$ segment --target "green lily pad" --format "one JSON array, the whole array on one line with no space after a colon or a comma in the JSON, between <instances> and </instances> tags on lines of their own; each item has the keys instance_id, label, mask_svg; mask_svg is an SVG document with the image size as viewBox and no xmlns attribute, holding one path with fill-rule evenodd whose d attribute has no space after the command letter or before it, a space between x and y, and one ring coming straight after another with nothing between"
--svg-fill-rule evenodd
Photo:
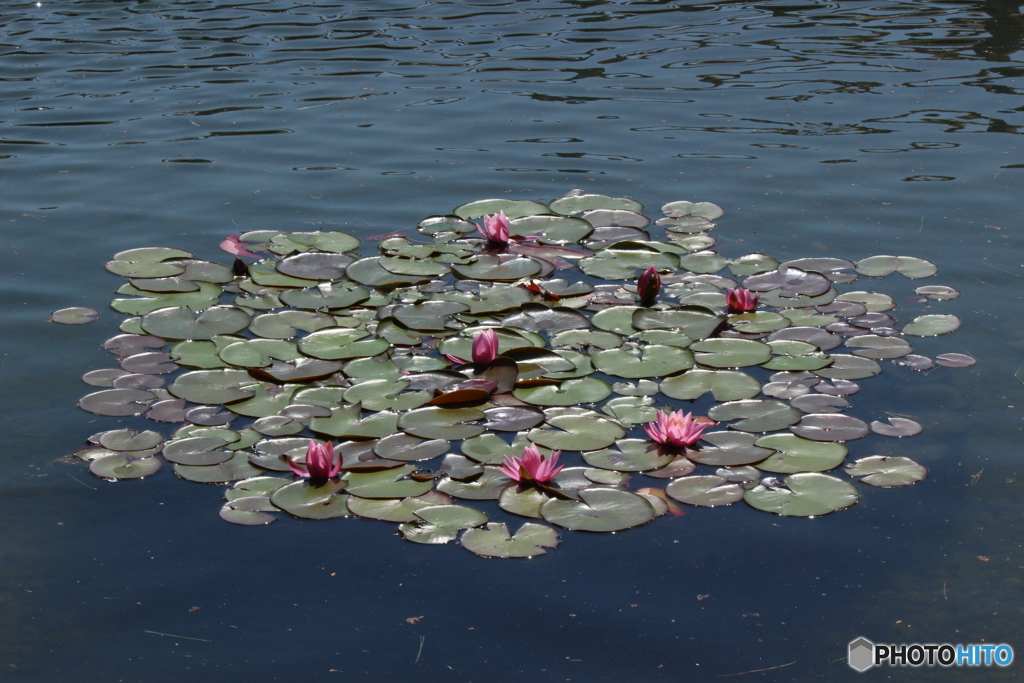
<instances>
[{"instance_id":1,"label":"green lily pad","mask_svg":"<svg viewBox=\"0 0 1024 683\"><path fill-rule=\"evenodd\" d=\"M451 504L451 497L438 491L429 491L419 496L396 499L378 499L350 497L347 503L350 512L360 517L398 523L407 523L420 521L415 512L427 507Z\"/></svg>"},{"instance_id":2,"label":"green lily pad","mask_svg":"<svg viewBox=\"0 0 1024 683\"><path fill-rule=\"evenodd\" d=\"M832 354L831 357L833 361L832 365L822 369L814 371L816 375L830 379L851 380L862 379L876 375L881 372L881 366L872 359L842 354Z\"/></svg>"},{"instance_id":3,"label":"green lily pad","mask_svg":"<svg viewBox=\"0 0 1024 683\"><path fill-rule=\"evenodd\" d=\"M543 504L552 499L551 495L546 494L542 489L532 486L519 486L514 484L505 487L501 492L498 499L498 503L501 508L510 513L537 519L541 518L540 510Z\"/></svg>"},{"instance_id":4,"label":"green lily pad","mask_svg":"<svg viewBox=\"0 0 1024 683\"><path fill-rule=\"evenodd\" d=\"M486 529L473 528L464 532L460 542L466 549L482 557L532 557L547 553L544 549L557 547L559 540L558 532L548 526L532 523L526 523L511 537L505 523L489 523Z\"/></svg>"},{"instance_id":5,"label":"green lily pad","mask_svg":"<svg viewBox=\"0 0 1024 683\"><path fill-rule=\"evenodd\" d=\"M137 479L146 477L154 474L161 469L163 462L160 458L154 457L135 458L127 453L116 453L109 455L101 456L91 460L89 467L91 473L99 477L110 480Z\"/></svg>"},{"instance_id":6,"label":"green lily pad","mask_svg":"<svg viewBox=\"0 0 1024 683\"><path fill-rule=\"evenodd\" d=\"M118 294L134 298L114 298L110 304L113 309L126 315L141 316L161 308L174 307L187 307L193 311L198 312L215 305L222 290L220 286L214 283L198 282L199 287L198 291L178 293L151 293L140 290L128 284L122 286L116 290Z\"/></svg>"},{"instance_id":7,"label":"green lily pad","mask_svg":"<svg viewBox=\"0 0 1024 683\"><path fill-rule=\"evenodd\" d=\"M72 325L85 324L94 322L101 312L93 308L85 307L71 307L53 311L48 320L53 323Z\"/></svg>"},{"instance_id":8,"label":"green lily pad","mask_svg":"<svg viewBox=\"0 0 1024 683\"><path fill-rule=\"evenodd\" d=\"M309 428L313 431L341 438L381 438L393 434L397 431L400 417L397 413L390 411L382 411L363 418L361 408L356 405L343 405L331 409L331 417L327 418L313 417L309 423Z\"/></svg>"},{"instance_id":9,"label":"green lily pad","mask_svg":"<svg viewBox=\"0 0 1024 683\"><path fill-rule=\"evenodd\" d=\"M418 509L414 513L418 519L413 523L406 523L399 526L399 531L406 540L424 544L444 544L456 539L460 531L479 526L487 522L488 518L484 513L471 507L456 505L436 505Z\"/></svg>"},{"instance_id":10,"label":"green lily pad","mask_svg":"<svg viewBox=\"0 0 1024 683\"><path fill-rule=\"evenodd\" d=\"M597 532L615 532L647 523L656 516L653 506L642 496L628 491L611 488L595 488L578 491L580 500L551 499L541 507L541 514L546 521L568 529Z\"/></svg>"},{"instance_id":11,"label":"green lily pad","mask_svg":"<svg viewBox=\"0 0 1024 683\"><path fill-rule=\"evenodd\" d=\"M591 357L596 370L615 376L630 379L665 377L693 367L695 357L689 350L670 346L651 345L643 347L638 355L622 349L610 349L598 352Z\"/></svg>"},{"instance_id":12,"label":"green lily pad","mask_svg":"<svg viewBox=\"0 0 1024 683\"><path fill-rule=\"evenodd\" d=\"M350 403L361 403L363 410L378 411L390 410L397 412L405 411L420 407L426 403L433 397L431 393L426 391L418 391L402 393L410 383L404 380L372 379L361 382L345 391L344 400Z\"/></svg>"},{"instance_id":13,"label":"green lily pad","mask_svg":"<svg viewBox=\"0 0 1024 683\"><path fill-rule=\"evenodd\" d=\"M855 504L859 498L859 494L853 485L832 476L811 472L792 474L784 479L785 487L769 487L762 484L748 490L744 493L744 500L754 508L779 515L811 517L823 515Z\"/></svg>"},{"instance_id":14,"label":"green lily pad","mask_svg":"<svg viewBox=\"0 0 1024 683\"><path fill-rule=\"evenodd\" d=\"M841 465L848 453L848 448L842 443L814 441L789 433L768 435L756 440L756 445L772 449L778 452L756 465L758 469L768 472L787 474L802 472L817 472L831 470Z\"/></svg>"},{"instance_id":15,"label":"green lily pad","mask_svg":"<svg viewBox=\"0 0 1024 683\"><path fill-rule=\"evenodd\" d=\"M197 466L176 464L174 468L175 474L184 479L202 483L217 484L247 479L261 475L265 472L249 464L249 454L244 451L237 451L231 459L220 463L206 466Z\"/></svg>"},{"instance_id":16,"label":"green lily pad","mask_svg":"<svg viewBox=\"0 0 1024 683\"><path fill-rule=\"evenodd\" d=\"M529 440L539 445L555 450L572 450L576 451L599 450L607 447L625 436L625 432L618 424L600 416L595 412L583 415L560 415L548 418L547 424L557 429L533 429L528 432Z\"/></svg>"},{"instance_id":17,"label":"green lily pad","mask_svg":"<svg viewBox=\"0 0 1024 683\"><path fill-rule=\"evenodd\" d=\"M886 487L904 486L916 483L926 477L928 469L909 458L903 457L871 456L856 461L846 466L845 470L846 474L852 477L860 477L860 481L873 486Z\"/></svg>"},{"instance_id":18,"label":"green lily pad","mask_svg":"<svg viewBox=\"0 0 1024 683\"><path fill-rule=\"evenodd\" d=\"M416 466L404 465L400 467L370 472L350 472L347 476L348 481L347 490L350 494L363 498L402 498L420 496L433 489L433 480L422 481L405 478L417 470Z\"/></svg>"},{"instance_id":19,"label":"green lily pad","mask_svg":"<svg viewBox=\"0 0 1024 683\"><path fill-rule=\"evenodd\" d=\"M724 403L714 406L708 411L708 417L719 422L734 420L740 420L729 426L733 429L749 432L766 432L779 430L800 421L803 413L781 401L770 399L766 400L741 400Z\"/></svg>"},{"instance_id":20,"label":"green lily pad","mask_svg":"<svg viewBox=\"0 0 1024 683\"><path fill-rule=\"evenodd\" d=\"M519 388L512 392L515 398L535 405L556 406L569 406L584 403L594 403L604 400L612 393L610 384L605 380L595 377L567 380L559 384L546 384Z\"/></svg>"},{"instance_id":21,"label":"green lily pad","mask_svg":"<svg viewBox=\"0 0 1024 683\"><path fill-rule=\"evenodd\" d=\"M441 439L454 440L470 438L484 432L484 426L474 423L486 416L482 411L472 408L457 408L425 407L402 414L398 421L397 427L409 434L428 439Z\"/></svg>"},{"instance_id":22,"label":"green lily pad","mask_svg":"<svg viewBox=\"0 0 1024 683\"><path fill-rule=\"evenodd\" d=\"M653 398L646 396L632 397L626 396L609 400L602 406L602 412L624 425L632 425L649 422L656 420L658 411L654 406Z\"/></svg>"},{"instance_id":23,"label":"green lily pad","mask_svg":"<svg viewBox=\"0 0 1024 683\"><path fill-rule=\"evenodd\" d=\"M771 359L772 349L769 345L754 340L742 339L716 338L695 342L688 347L693 351L696 362L704 367L723 368L732 368L754 366L767 362Z\"/></svg>"},{"instance_id":24,"label":"green lily pad","mask_svg":"<svg viewBox=\"0 0 1024 683\"><path fill-rule=\"evenodd\" d=\"M442 439L424 439L400 433L390 435L379 440L373 448L374 452L379 456L387 459L407 462L429 460L449 452L450 441Z\"/></svg>"},{"instance_id":25,"label":"green lily pad","mask_svg":"<svg viewBox=\"0 0 1024 683\"><path fill-rule=\"evenodd\" d=\"M291 482L289 480L281 477L267 476L259 476L243 480L237 482L229 489L225 493L225 498L229 501L247 497L268 497L279 488Z\"/></svg>"},{"instance_id":26,"label":"green lily pad","mask_svg":"<svg viewBox=\"0 0 1024 683\"><path fill-rule=\"evenodd\" d=\"M761 392L761 384L753 377L740 371L723 370L692 369L683 374L668 378L661 382L660 391L668 397L683 400L694 400L710 391L716 401L729 401L753 398Z\"/></svg>"},{"instance_id":27,"label":"green lily pad","mask_svg":"<svg viewBox=\"0 0 1024 683\"><path fill-rule=\"evenodd\" d=\"M819 370L833 364L832 358L813 344L797 340L783 339L768 342L773 354L771 360L761 365L766 369L777 371L806 371Z\"/></svg>"},{"instance_id":28,"label":"green lily pad","mask_svg":"<svg viewBox=\"0 0 1024 683\"><path fill-rule=\"evenodd\" d=\"M484 466L482 475L461 481L450 477L443 477L436 486L437 490L459 499L478 500L494 500L499 498L501 492L509 483L508 477L502 473L498 467Z\"/></svg>"},{"instance_id":29,"label":"green lily pad","mask_svg":"<svg viewBox=\"0 0 1024 683\"><path fill-rule=\"evenodd\" d=\"M732 504L742 499L744 495L744 488L739 484L730 482L726 477L711 475L695 475L676 479L666 486L666 493L676 500L690 505L706 507L713 507Z\"/></svg>"},{"instance_id":30,"label":"green lily pad","mask_svg":"<svg viewBox=\"0 0 1024 683\"><path fill-rule=\"evenodd\" d=\"M960 320L957 316L949 314L938 314L934 315L929 315L919 316L905 326L902 330L904 334L914 336L936 336L952 332L959 328L960 324Z\"/></svg>"},{"instance_id":31,"label":"green lily pad","mask_svg":"<svg viewBox=\"0 0 1024 683\"><path fill-rule=\"evenodd\" d=\"M530 200L488 199L465 203L455 208L452 213L462 219L470 220L504 212L507 218L511 219L534 215L551 214L550 209L546 205Z\"/></svg>"},{"instance_id":32,"label":"green lily pad","mask_svg":"<svg viewBox=\"0 0 1024 683\"><path fill-rule=\"evenodd\" d=\"M621 210L639 213L643 211L643 205L635 200L621 197L617 198L599 194L570 194L550 202L550 211L567 216L597 209L614 210Z\"/></svg>"},{"instance_id":33,"label":"green lily pad","mask_svg":"<svg viewBox=\"0 0 1024 683\"><path fill-rule=\"evenodd\" d=\"M276 516L267 513L277 512L278 508L271 503L268 496L247 496L230 500L223 505L219 516L226 521L237 524L251 526L265 525L276 521Z\"/></svg>"},{"instance_id":34,"label":"green lily pad","mask_svg":"<svg viewBox=\"0 0 1024 683\"><path fill-rule=\"evenodd\" d=\"M276 489L270 496L270 500L273 505L296 517L308 519L327 519L352 516L346 504L349 497L344 491L347 483L341 479L323 480L313 480L303 479Z\"/></svg>"},{"instance_id":35,"label":"green lily pad","mask_svg":"<svg viewBox=\"0 0 1024 683\"><path fill-rule=\"evenodd\" d=\"M523 278L535 276L542 272L543 266L539 261L528 257L517 256L512 254L481 254L469 263L452 265L452 272L458 277L465 279L474 279L492 281L513 281Z\"/></svg>"},{"instance_id":36,"label":"green lily pad","mask_svg":"<svg viewBox=\"0 0 1024 683\"><path fill-rule=\"evenodd\" d=\"M773 449L763 447L757 444L758 436L749 433L732 431L704 432L700 449L687 449L687 455L690 460L702 464L721 467L731 467L751 464L760 462L774 453Z\"/></svg>"},{"instance_id":37,"label":"green lily pad","mask_svg":"<svg viewBox=\"0 0 1024 683\"><path fill-rule=\"evenodd\" d=\"M874 256L863 259L855 264L855 271L862 275L873 277L884 277L894 272L898 272L911 279L917 279L929 277L935 274L938 270L936 266L930 262L916 257L896 256Z\"/></svg>"},{"instance_id":38,"label":"green lily pad","mask_svg":"<svg viewBox=\"0 0 1024 683\"><path fill-rule=\"evenodd\" d=\"M184 264L163 263L169 259L184 258L193 258L193 253L180 249L159 247L148 247L123 251L114 255L113 260L106 264L106 269L114 274L126 277L154 278L174 276L185 272Z\"/></svg>"},{"instance_id":39,"label":"green lily pad","mask_svg":"<svg viewBox=\"0 0 1024 683\"><path fill-rule=\"evenodd\" d=\"M79 401L78 406L87 411L98 415L113 416L137 416L146 412L149 408L149 403L155 400L155 395L148 391L133 389L108 389L86 395Z\"/></svg>"},{"instance_id":40,"label":"green lily pad","mask_svg":"<svg viewBox=\"0 0 1024 683\"><path fill-rule=\"evenodd\" d=\"M703 339L713 334L725 320L725 316L705 307L688 305L677 309L663 310L640 308L634 310L632 321L633 327L638 330L669 329L678 330L692 339ZM612 330L628 335L627 331Z\"/></svg>"},{"instance_id":41,"label":"green lily pad","mask_svg":"<svg viewBox=\"0 0 1024 683\"><path fill-rule=\"evenodd\" d=\"M582 456L585 462L593 467L624 472L637 472L650 470L665 466L674 459L674 454L661 448L656 444L644 439L624 439L616 442L616 447L597 451L584 452Z\"/></svg>"},{"instance_id":42,"label":"green lily pad","mask_svg":"<svg viewBox=\"0 0 1024 683\"><path fill-rule=\"evenodd\" d=\"M844 345L855 350L850 353L857 356L875 359L887 359L900 358L908 355L914 350L907 341L899 337L865 334L848 338Z\"/></svg>"},{"instance_id":43,"label":"green lily pad","mask_svg":"<svg viewBox=\"0 0 1024 683\"><path fill-rule=\"evenodd\" d=\"M884 312L895 308L895 302L891 296L881 293L861 291L847 292L836 297L835 302L847 302L860 303L870 312Z\"/></svg>"},{"instance_id":44,"label":"green lily pad","mask_svg":"<svg viewBox=\"0 0 1024 683\"><path fill-rule=\"evenodd\" d=\"M334 309L346 309L366 301L371 295L370 290L365 287L348 283L333 283L316 287L286 291L281 293L279 297L283 304L310 311Z\"/></svg>"}]
</instances>

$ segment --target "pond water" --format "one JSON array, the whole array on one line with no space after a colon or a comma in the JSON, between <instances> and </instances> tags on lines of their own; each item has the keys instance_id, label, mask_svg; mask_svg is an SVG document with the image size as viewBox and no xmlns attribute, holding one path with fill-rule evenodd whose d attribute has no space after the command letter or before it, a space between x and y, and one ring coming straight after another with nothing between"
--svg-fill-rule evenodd
<instances>
[{"instance_id":1,"label":"pond water","mask_svg":"<svg viewBox=\"0 0 1024 683\"><path fill-rule=\"evenodd\" d=\"M0 672L23 681L334 680L719 680L736 675L770 681L853 680L846 644L860 635L882 643L1006 643L1024 649L1021 438L1023 412L1021 197L1024 22L1016 2L654 2L541 0L413 3L267 0L7 3L1 8L0 291L4 297L0 592ZM230 262L217 246L225 235L251 230L343 230L362 237L413 228L420 219L484 197L551 200L574 188L637 199L650 210L672 200L714 201L727 211L713 233L726 257L759 251L783 258L904 254L929 259L940 267L932 283L956 287L964 296L935 306L964 320L956 335L920 340L921 353L969 352L979 364L925 374L890 365L860 391L854 413L869 420L894 412L922 422L924 433L901 441L874 436L850 446L861 454L906 454L930 468L929 479L909 488L866 490L855 507L813 520L769 516L746 507L700 508L615 535L564 532L562 546L533 560L483 560L455 546L427 547L403 542L389 524L282 520L266 527L236 527L217 518L224 488L183 482L166 469L148 480L107 484L65 457L97 431L147 423L94 416L76 408L85 371L111 365L101 345L120 321L105 305L120 281L102 268L115 251L154 245L184 248L203 258ZM45 322L51 310L90 305L106 312L91 326L62 326ZM916 285L895 275L864 284L904 300ZM964 677L962 670L874 671L902 680ZM983 671L986 681L1016 678L1016 666Z\"/></svg>"}]
</instances>

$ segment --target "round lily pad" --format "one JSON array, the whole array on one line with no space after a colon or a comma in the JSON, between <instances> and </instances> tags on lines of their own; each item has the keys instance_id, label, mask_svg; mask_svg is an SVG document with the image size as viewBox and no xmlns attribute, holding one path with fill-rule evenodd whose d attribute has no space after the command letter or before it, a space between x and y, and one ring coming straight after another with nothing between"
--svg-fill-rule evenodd
<instances>
[{"instance_id":1,"label":"round lily pad","mask_svg":"<svg viewBox=\"0 0 1024 683\"><path fill-rule=\"evenodd\" d=\"M568 529L598 532L614 532L644 524L655 517L654 507L642 496L625 490L607 488L582 489L579 493L580 500L551 499L541 507L541 514L545 520Z\"/></svg>"},{"instance_id":2,"label":"round lily pad","mask_svg":"<svg viewBox=\"0 0 1024 683\"><path fill-rule=\"evenodd\" d=\"M907 457L870 456L851 463L845 468L845 473L852 477L859 477L861 482L874 486L885 487L903 486L916 483L927 476L928 469Z\"/></svg>"},{"instance_id":3,"label":"round lily pad","mask_svg":"<svg viewBox=\"0 0 1024 683\"><path fill-rule=\"evenodd\" d=\"M851 416L835 413L809 414L803 416L798 423L790 427L793 433L804 438L815 441L846 441L862 438L868 434L869 428L866 422Z\"/></svg>"},{"instance_id":4,"label":"round lily pad","mask_svg":"<svg viewBox=\"0 0 1024 683\"><path fill-rule=\"evenodd\" d=\"M888 417L888 424L880 421L875 421L870 424L871 431L880 435L900 438L919 434L922 430L922 426L918 423L910 419L898 417Z\"/></svg>"},{"instance_id":5,"label":"round lily pad","mask_svg":"<svg viewBox=\"0 0 1024 683\"><path fill-rule=\"evenodd\" d=\"M775 452L771 449L755 444L759 439L756 435L743 432L729 431L705 432L702 437L702 442L700 449L687 449L687 455L689 459L700 464L729 467L760 462Z\"/></svg>"},{"instance_id":6,"label":"round lily pad","mask_svg":"<svg viewBox=\"0 0 1024 683\"><path fill-rule=\"evenodd\" d=\"M960 321L959 317L949 314L921 315L903 327L903 333L912 336L936 336L951 333L960 327Z\"/></svg>"},{"instance_id":7,"label":"round lily pad","mask_svg":"<svg viewBox=\"0 0 1024 683\"><path fill-rule=\"evenodd\" d=\"M710 391L716 401L729 401L753 398L761 392L761 385L755 378L743 372L731 370L710 370L697 368L676 376L667 378L661 382L660 391L668 397L683 400L694 400Z\"/></svg>"},{"instance_id":8,"label":"round lily pad","mask_svg":"<svg viewBox=\"0 0 1024 683\"><path fill-rule=\"evenodd\" d=\"M785 478L783 487L759 485L746 491L744 495L745 502L759 510L785 516L796 516L811 517L823 515L853 505L859 498L859 494L853 485L832 476L812 472L792 474Z\"/></svg>"},{"instance_id":9,"label":"round lily pad","mask_svg":"<svg viewBox=\"0 0 1024 683\"><path fill-rule=\"evenodd\" d=\"M586 463L594 467L623 472L636 472L650 470L665 466L673 459L674 454L664 449L659 448L658 444L642 439L624 439L616 442L615 448L586 452L581 455Z\"/></svg>"},{"instance_id":10,"label":"round lily pad","mask_svg":"<svg viewBox=\"0 0 1024 683\"><path fill-rule=\"evenodd\" d=\"M347 506L348 495L344 491L347 482L338 479L328 480L313 480L303 479L276 489L270 496L270 501L277 507L297 517L309 519L327 519L351 516Z\"/></svg>"},{"instance_id":11,"label":"round lily pad","mask_svg":"<svg viewBox=\"0 0 1024 683\"><path fill-rule=\"evenodd\" d=\"M790 433L766 435L757 440L756 444L763 447L773 449L778 452L757 464L757 469L768 472L789 474L801 472L814 472L831 470L841 465L848 453L847 447L841 443L814 441Z\"/></svg>"},{"instance_id":12,"label":"round lily pad","mask_svg":"<svg viewBox=\"0 0 1024 683\"><path fill-rule=\"evenodd\" d=\"M91 460L89 468L92 473L99 477L111 480L134 479L142 478L152 475L161 469L163 462L160 458L154 457L135 458L127 453L117 453L103 456Z\"/></svg>"},{"instance_id":13,"label":"round lily pad","mask_svg":"<svg viewBox=\"0 0 1024 683\"><path fill-rule=\"evenodd\" d=\"M58 310L52 312L49 318L50 322L69 325L87 324L95 321L100 314L97 309L86 307L71 307Z\"/></svg>"},{"instance_id":14,"label":"round lily pad","mask_svg":"<svg viewBox=\"0 0 1024 683\"><path fill-rule=\"evenodd\" d=\"M560 540L557 531L545 525L526 523L511 537L505 523L489 523L486 529L473 528L464 532L460 542L466 549L483 557L532 557L546 553L545 548L556 548Z\"/></svg>"},{"instance_id":15,"label":"round lily pad","mask_svg":"<svg viewBox=\"0 0 1024 683\"><path fill-rule=\"evenodd\" d=\"M715 475L697 475L683 477L672 481L665 489L667 494L676 500L693 506L713 507L732 504L742 499L745 491L741 485L729 482L727 478Z\"/></svg>"}]
</instances>

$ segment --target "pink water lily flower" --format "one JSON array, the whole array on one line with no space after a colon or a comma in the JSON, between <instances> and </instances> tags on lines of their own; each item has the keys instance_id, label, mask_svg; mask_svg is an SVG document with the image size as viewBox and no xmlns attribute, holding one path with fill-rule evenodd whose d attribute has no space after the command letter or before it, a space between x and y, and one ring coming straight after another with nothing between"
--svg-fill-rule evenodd
<instances>
[{"instance_id":1,"label":"pink water lily flower","mask_svg":"<svg viewBox=\"0 0 1024 683\"><path fill-rule=\"evenodd\" d=\"M295 462L290 458L286 457L288 465L295 474L301 477L312 479L326 479L335 477L339 474L341 467L341 458L335 456L333 443L329 441L325 444L318 443L310 439L304 464Z\"/></svg>"},{"instance_id":2,"label":"pink water lily flower","mask_svg":"<svg viewBox=\"0 0 1024 683\"><path fill-rule=\"evenodd\" d=\"M484 364L488 364L495 360L499 354L499 340L498 336L494 330L489 329L475 335L472 346L472 359L474 363Z\"/></svg>"},{"instance_id":3,"label":"pink water lily flower","mask_svg":"<svg viewBox=\"0 0 1024 683\"><path fill-rule=\"evenodd\" d=\"M680 410L669 413L658 411L656 422L651 422L643 427L654 442L673 447L690 447L699 441L704 431L717 423L704 419L698 420L690 413Z\"/></svg>"},{"instance_id":4,"label":"pink water lily flower","mask_svg":"<svg viewBox=\"0 0 1024 683\"><path fill-rule=\"evenodd\" d=\"M477 226L478 230L490 243L500 245L507 245L509 241L509 222L503 210L496 214L483 216L483 227Z\"/></svg>"},{"instance_id":5,"label":"pink water lily flower","mask_svg":"<svg viewBox=\"0 0 1024 683\"><path fill-rule=\"evenodd\" d=\"M562 451L555 451L546 459L541 455L537 447L532 444L524 449L521 457L504 456L504 464L499 470L514 481L520 483L529 483L546 484L563 469L564 465L559 466L558 461Z\"/></svg>"},{"instance_id":6,"label":"pink water lily flower","mask_svg":"<svg viewBox=\"0 0 1024 683\"><path fill-rule=\"evenodd\" d=\"M650 266L640 277L637 284L637 290L642 306L650 306L655 300L661 288L661 280L654 266Z\"/></svg>"},{"instance_id":7,"label":"pink water lily flower","mask_svg":"<svg viewBox=\"0 0 1024 683\"><path fill-rule=\"evenodd\" d=\"M742 288L735 288L731 289L726 289L726 297L728 313L743 313L755 310L758 304L759 299L759 295L753 293L749 290Z\"/></svg>"},{"instance_id":8,"label":"pink water lily flower","mask_svg":"<svg viewBox=\"0 0 1024 683\"><path fill-rule=\"evenodd\" d=\"M494 330L488 329L475 335L472 344L472 362L485 365L489 364L497 358L499 354L499 340L497 335ZM461 365L467 363L465 359L449 354L444 354L446 359L455 364Z\"/></svg>"}]
</instances>

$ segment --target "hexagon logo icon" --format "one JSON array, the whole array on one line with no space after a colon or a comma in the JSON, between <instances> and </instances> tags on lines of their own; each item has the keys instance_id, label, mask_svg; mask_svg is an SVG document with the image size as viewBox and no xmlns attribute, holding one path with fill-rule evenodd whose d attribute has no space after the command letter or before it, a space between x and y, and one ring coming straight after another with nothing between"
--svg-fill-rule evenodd
<instances>
[{"instance_id":1,"label":"hexagon logo icon","mask_svg":"<svg viewBox=\"0 0 1024 683\"><path fill-rule=\"evenodd\" d=\"M874 644L863 637L860 637L855 640L850 642L848 648L848 662L849 666L859 672L862 672L873 666L874 654Z\"/></svg>"}]
</instances>

